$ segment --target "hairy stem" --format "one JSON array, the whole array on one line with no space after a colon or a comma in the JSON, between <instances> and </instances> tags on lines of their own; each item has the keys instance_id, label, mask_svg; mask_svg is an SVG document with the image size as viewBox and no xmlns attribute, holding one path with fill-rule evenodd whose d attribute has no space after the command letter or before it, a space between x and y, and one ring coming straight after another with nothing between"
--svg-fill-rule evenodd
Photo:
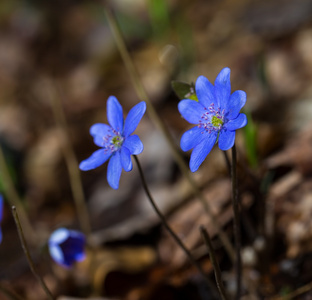
<instances>
[{"instance_id":1,"label":"hairy stem","mask_svg":"<svg viewBox=\"0 0 312 300\"><path fill-rule=\"evenodd\" d=\"M213 292L217 292L214 290L216 290L215 286L211 281L208 276L207 276L199 263L195 260L190 252L186 247L182 241L177 235L171 228L166 220L166 219L159 209L151 195L146 182L141 166L137 157L134 154L134 158L138 168L143 187L150 202L153 208L160 219L163 225L169 233L179 246L184 252L192 264L195 266L205 279L208 286Z\"/></svg>"},{"instance_id":2,"label":"hairy stem","mask_svg":"<svg viewBox=\"0 0 312 300\"><path fill-rule=\"evenodd\" d=\"M30 268L33 274L40 284L45 292L49 299L53 300L55 299L50 291L46 285L42 277L36 272L33 261L30 254L24 235L17 211L15 206L12 206L12 212L17 229L20 241L24 252L28 262Z\"/></svg>"},{"instance_id":3,"label":"hairy stem","mask_svg":"<svg viewBox=\"0 0 312 300\"><path fill-rule=\"evenodd\" d=\"M200 229L201 234L206 245L210 258L212 264L214 268L215 277L218 289L222 300L228 300L224 286L222 280L221 271L219 265L219 264L216 258L214 249L211 240L207 231L202 225Z\"/></svg>"},{"instance_id":4,"label":"hairy stem","mask_svg":"<svg viewBox=\"0 0 312 300\"><path fill-rule=\"evenodd\" d=\"M235 264L236 268L236 282L237 288L235 300L239 300L241 296L241 289L242 273L241 250L241 243L240 220L240 211L238 198L237 175L236 169L237 163L236 152L236 148L235 144L232 148L232 167L231 171L232 189L232 201L234 216L234 232L235 240L236 262Z\"/></svg>"}]
</instances>

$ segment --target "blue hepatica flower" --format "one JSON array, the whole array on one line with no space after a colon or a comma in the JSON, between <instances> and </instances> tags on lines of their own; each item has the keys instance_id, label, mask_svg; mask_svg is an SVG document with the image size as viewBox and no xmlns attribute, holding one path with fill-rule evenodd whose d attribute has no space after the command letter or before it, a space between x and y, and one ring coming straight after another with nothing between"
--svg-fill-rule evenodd
<instances>
[{"instance_id":1,"label":"blue hepatica flower","mask_svg":"<svg viewBox=\"0 0 312 300\"><path fill-rule=\"evenodd\" d=\"M93 137L96 145L103 148L96 151L87 159L80 163L79 168L84 171L94 169L109 160L107 171L107 179L110 186L115 189L118 189L122 168L127 172L132 170L132 166L131 155L135 155L140 154L143 150L143 145L140 139L137 135L131 135L135 130L144 114L146 110L146 106L145 102L141 102L134 106L129 112L124 123L123 112L122 107L115 96L110 96L107 101L107 118L110 125L99 123L93 125L90 129L90 133Z\"/></svg>"},{"instance_id":2,"label":"blue hepatica flower","mask_svg":"<svg viewBox=\"0 0 312 300\"><path fill-rule=\"evenodd\" d=\"M246 92L239 90L231 94L230 69L225 67L218 75L213 86L208 79L203 76L198 77L195 86L196 94L198 98L198 102L190 99L185 99L179 102L178 107L180 113L189 123L197 125L185 132L182 137L180 142L181 150L186 151L193 149L191 156L189 165L192 172L196 171L205 159L217 141L221 150L227 150L233 147L235 139L235 133L237 129L244 127L247 123L247 119L246 115L240 112L241 108L246 104Z\"/></svg>"},{"instance_id":3,"label":"blue hepatica flower","mask_svg":"<svg viewBox=\"0 0 312 300\"><path fill-rule=\"evenodd\" d=\"M49 239L48 244L50 254L54 261L58 264L64 267L68 267L72 266L75 262L82 261L85 257L85 253L84 249L86 241L85 235L78 231L73 230L69 230L65 228L59 228L52 233Z\"/></svg>"},{"instance_id":4,"label":"blue hepatica flower","mask_svg":"<svg viewBox=\"0 0 312 300\"><path fill-rule=\"evenodd\" d=\"M4 205L3 201L3 197L0 193L0 244L2 241L2 233L1 224L3 216L3 205Z\"/></svg>"}]
</instances>

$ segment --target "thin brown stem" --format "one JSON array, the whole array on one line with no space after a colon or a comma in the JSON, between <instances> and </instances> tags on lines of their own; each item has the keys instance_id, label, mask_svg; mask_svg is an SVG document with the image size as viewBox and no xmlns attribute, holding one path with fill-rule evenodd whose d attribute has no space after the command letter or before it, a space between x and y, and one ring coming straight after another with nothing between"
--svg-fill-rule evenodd
<instances>
[{"instance_id":1,"label":"thin brown stem","mask_svg":"<svg viewBox=\"0 0 312 300\"><path fill-rule=\"evenodd\" d=\"M218 261L217 261L214 249L209 235L206 229L202 226L201 225L200 230L201 234L206 245L210 258L212 264L214 268L215 277L218 289L222 300L228 300L224 286L222 280L221 272Z\"/></svg>"},{"instance_id":2,"label":"thin brown stem","mask_svg":"<svg viewBox=\"0 0 312 300\"><path fill-rule=\"evenodd\" d=\"M0 292L8 297L9 299L14 300L24 300L23 298L13 291L2 284L0 284Z\"/></svg>"},{"instance_id":3,"label":"thin brown stem","mask_svg":"<svg viewBox=\"0 0 312 300\"><path fill-rule=\"evenodd\" d=\"M70 142L70 136L68 132L68 127L64 111L61 103L59 94L56 88L56 83L48 82L47 87L51 100L54 116L57 125L61 130L63 135L62 148L69 175L70 184L77 212L79 223L83 232L89 237L91 230L90 220L83 190L78 161L75 154Z\"/></svg>"},{"instance_id":4,"label":"thin brown stem","mask_svg":"<svg viewBox=\"0 0 312 300\"><path fill-rule=\"evenodd\" d=\"M241 296L241 289L242 273L241 250L241 243L240 220L240 211L238 198L237 175L236 169L237 163L236 152L236 148L235 144L232 148L232 167L231 171L232 189L232 201L234 216L234 232L235 240L236 260L236 265L235 263L236 270L236 283L237 287L235 300L239 300Z\"/></svg>"},{"instance_id":5,"label":"thin brown stem","mask_svg":"<svg viewBox=\"0 0 312 300\"><path fill-rule=\"evenodd\" d=\"M163 134L171 149L173 156L183 175L187 180L191 187L194 194L201 202L206 213L211 219L226 250L231 260L234 262L235 252L227 235L222 229L210 206L201 192L192 176L190 174L189 170L178 149L169 131L157 113L152 103L149 98L140 78L139 74L132 60L128 51L119 26L112 12L108 8L104 6L104 11L110 28L113 34L118 49L129 74L138 97L147 104L147 112L153 123Z\"/></svg>"},{"instance_id":6,"label":"thin brown stem","mask_svg":"<svg viewBox=\"0 0 312 300\"><path fill-rule=\"evenodd\" d=\"M46 285L42 277L36 272L33 261L30 254L26 241L21 224L19 218L17 211L15 206L12 206L12 212L17 229L22 248L27 259L31 271L42 287L49 299L53 300L55 299L50 291Z\"/></svg>"},{"instance_id":7,"label":"thin brown stem","mask_svg":"<svg viewBox=\"0 0 312 300\"><path fill-rule=\"evenodd\" d=\"M186 247L182 241L177 235L171 228L166 220L166 219L159 209L150 193L150 192L147 185L144 174L138 159L134 154L134 158L138 168L143 187L148 198L153 208L160 219L163 225L166 229L168 232L176 242L186 255L192 264L195 266L205 279L208 286L212 291L216 293L216 289L215 286L210 279L205 273L200 264L195 260L190 252Z\"/></svg>"},{"instance_id":8,"label":"thin brown stem","mask_svg":"<svg viewBox=\"0 0 312 300\"><path fill-rule=\"evenodd\" d=\"M11 206L13 206L17 207L20 213L20 217L24 225L24 229L31 244L35 244L36 235L34 230L31 224L21 199L16 190L7 165L2 148L0 146L0 172L3 179L3 184L6 197L7 200Z\"/></svg>"}]
</instances>

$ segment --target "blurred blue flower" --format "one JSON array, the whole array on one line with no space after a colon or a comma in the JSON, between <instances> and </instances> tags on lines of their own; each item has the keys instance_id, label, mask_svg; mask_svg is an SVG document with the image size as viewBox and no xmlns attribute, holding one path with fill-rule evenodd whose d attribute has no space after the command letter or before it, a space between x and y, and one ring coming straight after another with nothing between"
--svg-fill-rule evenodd
<instances>
[{"instance_id":1,"label":"blurred blue flower","mask_svg":"<svg viewBox=\"0 0 312 300\"><path fill-rule=\"evenodd\" d=\"M213 86L208 79L203 76L198 77L195 86L196 94L198 98L198 102L189 99L185 99L179 102L178 107L180 113L189 123L197 125L184 133L181 139L180 144L182 150L187 151L193 149L191 156L189 165L192 172L196 171L205 159L217 141L221 150L227 150L233 147L235 139L235 131L240 128L244 127L247 123L247 119L246 115L240 112L241 108L246 104L246 92L239 90L231 94L230 69L225 67L218 75Z\"/></svg>"},{"instance_id":2,"label":"blurred blue flower","mask_svg":"<svg viewBox=\"0 0 312 300\"><path fill-rule=\"evenodd\" d=\"M2 233L1 224L3 216L3 204L4 206L3 201L3 197L0 193L0 244L2 241Z\"/></svg>"},{"instance_id":3,"label":"blurred blue flower","mask_svg":"<svg viewBox=\"0 0 312 300\"><path fill-rule=\"evenodd\" d=\"M69 230L65 228L59 228L52 233L49 239L48 244L50 254L54 261L61 266L68 267L72 266L75 262L82 261L85 257L85 253L84 249L86 241L84 234L78 231L73 230Z\"/></svg>"},{"instance_id":4,"label":"blurred blue flower","mask_svg":"<svg viewBox=\"0 0 312 300\"><path fill-rule=\"evenodd\" d=\"M131 135L135 130L144 114L146 110L146 106L145 102L141 102L134 106L129 112L124 123L123 110L116 97L110 96L107 101L107 118L110 125L99 123L93 125L90 129L90 133L93 137L96 145L103 148L96 151L88 158L80 163L79 168L84 171L93 169L103 164L109 159L107 171L107 180L110 186L115 189L118 189L122 168L127 172L132 170L132 166L131 155L135 155L140 154L143 150L143 145L140 139L137 135Z\"/></svg>"}]
</instances>

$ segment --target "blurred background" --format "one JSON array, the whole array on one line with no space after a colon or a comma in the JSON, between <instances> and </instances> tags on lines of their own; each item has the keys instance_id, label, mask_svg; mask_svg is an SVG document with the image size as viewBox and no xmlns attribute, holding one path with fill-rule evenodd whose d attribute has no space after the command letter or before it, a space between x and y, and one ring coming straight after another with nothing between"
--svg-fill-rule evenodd
<instances>
[{"instance_id":1,"label":"blurred background","mask_svg":"<svg viewBox=\"0 0 312 300\"><path fill-rule=\"evenodd\" d=\"M239 188L243 214L242 222L244 270L252 282L260 299L270 299L275 295L286 295L312 281L312 122L312 0L298 0L251 1L245 0L116 0L106 1L68 0L39 1L0 0L0 141L11 177L40 241L30 248L37 268L54 295L60 299L87 298L95 295L101 299L203 299L207 294L202 280L181 251L163 229L145 196L136 166L130 173L122 173L119 190L110 189L106 180L106 164L92 171L80 173L91 223L93 241L102 248L70 270L64 270L50 259L45 242L51 232L61 226L80 230L64 150L70 144L79 162L88 157L97 149L89 133L90 126L95 123L106 123L106 99L114 94L123 106L125 115L140 100L133 86L130 75L123 63L104 13L104 5L112 10L121 29L132 58L149 97L178 147L181 134L190 127L177 110L178 99L171 86L172 79L193 83L199 75L205 75L212 83L222 68L231 67L232 91L243 90L247 92L247 103L243 110L249 117L249 125L237 133ZM182 175L162 134L146 113L136 131L144 145L144 151L139 157L153 196L173 227L213 279L213 270L198 230L204 224L213 238L216 232ZM7 201L2 222L3 238L0 250L0 299L10 299L1 289L13 290L24 299L45 299L45 294L31 273L21 247ZM222 153L216 146L194 177L228 235L232 239L231 185ZM232 292L235 279L232 266L220 242L214 241L227 289ZM57 120L54 112L64 113L68 127L68 136L64 135L64 129ZM309 287L295 299L312 299ZM93 277L88 272L91 261L95 262ZM1 189L5 194L5 180L0 173ZM190 155L181 151L187 164Z\"/></svg>"}]
</instances>

